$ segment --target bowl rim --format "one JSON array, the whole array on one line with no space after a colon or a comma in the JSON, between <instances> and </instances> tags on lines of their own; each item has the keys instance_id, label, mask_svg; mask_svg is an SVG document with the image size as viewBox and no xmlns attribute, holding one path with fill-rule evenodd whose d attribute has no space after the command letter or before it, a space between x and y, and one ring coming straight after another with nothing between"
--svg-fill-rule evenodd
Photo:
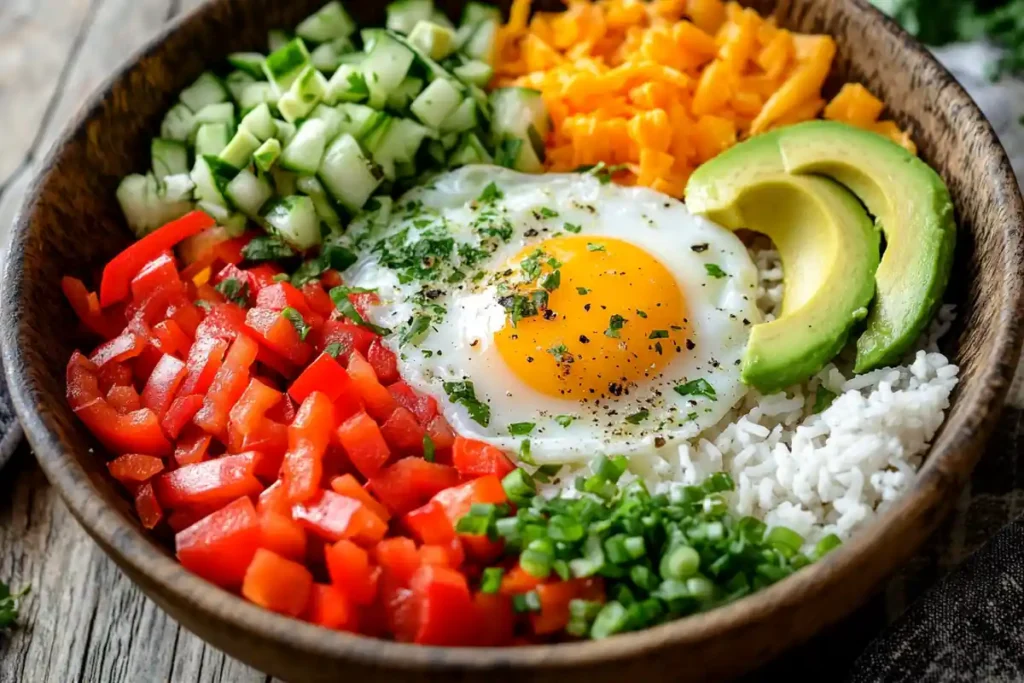
<instances>
[{"instance_id":1,"label":"bowl rim","mask_svg":"<svg viewBox=\"0 0 1024 683\"><path fill-rule=\"evenodd\" d=\"M192 574L157 546L156 541L103 501L97 487L82 467L66 453L48 417L36 407L36 390L19 343L23 260L32 215L41 200L40 192L53 172L66 145L79 134L109 96L115 84L129 77L143 59L188 22L203 20L219 2L209 2L173 20L125 60L85 101L43 160L8 236L0 312L3 363L15 410L44 473L87 532L149 594L147 587L161 583L177 602L197 610L202 619L230 628L243 629L267 640L281 641L309 653L387 669L480 672L491 669L570 668L641 656L664 647L701 643L761 621L778 609L829 594L841 576L918 524L925 523L951 502L943 498L957 491L961 482L951 466L985 446L1014 374L1024 331L1024 229L1002 231L1007 248L1001 257L1013 277L1002 277L1004 298L993 343L993 356L1002 359L978 371L973 392L955 399L986 410L963 410L954 424L948 412L911 489L848 542L821 560L779 582L731 604L641 631L621 634L607 640L534 645L512 648L449 648L406 644L325 629L265 610ZM1024 226L1024 205L1010 163L988 120L951 74L921 45L886 16L862 0L848 1L849 12L871 12L875 24L924 59L945 79L945 96L963 106L995 156L988 166L998 200L1007 206L1011 221ZM898 563L890 556L880 574L890 575Z\"/></svg>"}]
</instances>

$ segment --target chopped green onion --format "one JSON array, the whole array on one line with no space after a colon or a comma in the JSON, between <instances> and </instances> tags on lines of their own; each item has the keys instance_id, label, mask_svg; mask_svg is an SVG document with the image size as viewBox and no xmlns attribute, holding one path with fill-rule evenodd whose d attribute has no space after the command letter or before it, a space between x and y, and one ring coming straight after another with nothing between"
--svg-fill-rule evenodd
<instances>
[{"instance_id":1,"label":"chopped green onion","mask_svg":"<svg viewBox=\"0 0 1024 683\"><path fill-rule=\"evenodd\" d=\"M536 487L532 479L528 473L521 468L517 468L504 477L502 481L502 485L508 498L517 505L521 505L527 502L536 495Z\"/></svg>"},{"instance_id":2,"label":"chopped green onion","mask_svg":"<svg viewBox=\"0 0 1024 683\"><path fill-rule=\"evenodd\" d=\"M822 557L836 548L840 546L842 542L838 536L834 534L829 534L821 539L816 545L813 552L814 557L818 558Z\"/></svg>"},{"instance_id":3,"label":"chopped green onion","mask_svg":"<svg viewBox=\"0 0 1024 683\"><path fill-rule=\"evenodd\" d=\"M576 519L568 515L560 514L556 514L551 517L548 522L548 535L554 541L573 543L583 539L585 535L585 530L582 524Z\"/></svg>"},{"instance_id":4,"label":"chopped green onion","mask_svg":"<svg viewBox=\"0 0 1024 683\"><path fill-rule=\"evenodd\" d=\"M435 462L436 447L430 435L428 434L424 434L423 441L423 458L428 462Z\"/></svg>"},{"instance_id":5,"label":"chopped green onion","mask_svg":"<svg viewBox=\"0 0 1024 683\"><path fill-rule=\"evenodd\" d=\"M505 570L499 567L491 567L484 569L481 578L480 591L489 594L495 594L499 592L503 576Z\"/></svg>"},{"instance_id":6,"label":"chopped green onion","mask_svg":"<svg viewBox=\"0 0 1024 683\"><path fill-rule=\"evenodd\" d=\"M695 574L700 566L700 556L694 548L687 546L679 546L672 549L662 557L659 567L659 572L664 579L671 579L682 580Z\"/></svg>"},{"instance_id":7,"label":"chopped green onion","mask_svg":"<svg viewBox=\"0 0 1024 683\"><path fill-rule=\"evenodd\" d=\"M591 639L601 639L615 634L620 632L626 627L627 621L627 617L626 608L616 601L612 601L605 604L595 619L590 632Z\"/></svg>"},{"instance_id":8,"label":"chopped green onion","mask_svg":"<svg viewBox=\"0 0 1024 683\"><path fill-rule=\"evenodd\" d=\"M771 545L783 548L794 553L800 550L804 541L803 537L786 527L778 526L771 529L765 537L765 542Z\"/></svg>"},{"instance_id":9,"label":"chopped green onion","mask_svg":"<svg viewBox=\"0 0 1024 683\"><path fill-rule=\"evenodd\" d=\"M523 594L513 595L513 610L518 613L537 612L541 610L541 604L539 596L534 590Z\"/></svg>"}]
</instances>

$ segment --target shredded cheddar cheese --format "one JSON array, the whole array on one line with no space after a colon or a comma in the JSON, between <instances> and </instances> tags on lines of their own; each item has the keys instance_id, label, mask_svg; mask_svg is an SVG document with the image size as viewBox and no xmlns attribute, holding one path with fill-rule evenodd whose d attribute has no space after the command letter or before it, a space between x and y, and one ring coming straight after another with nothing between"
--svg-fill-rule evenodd
<instances>
[{"instance_id":1,"label":"shredded cheddar cheese","mask_svg":"<svg viewBox=\"0 0 1024 683\"><path fill-rule=\"evenodd\" d=\"M820 95L837 48L831 36L792 33L752 10L718 0L568 0L566 11L530 13L530 0L514 0L508 22L498 33L495 83L539 89L552 116L553 130L546 143L548 170L565 171L600 162L627 168L616 181L647 186L680 198L689 174L700 164L746 137L778 127L823 116L878 132L915 152L910 136L891 121L878 120L885 105L860 84L846 84L828 104Z\"/></svg>"}]
</instances>

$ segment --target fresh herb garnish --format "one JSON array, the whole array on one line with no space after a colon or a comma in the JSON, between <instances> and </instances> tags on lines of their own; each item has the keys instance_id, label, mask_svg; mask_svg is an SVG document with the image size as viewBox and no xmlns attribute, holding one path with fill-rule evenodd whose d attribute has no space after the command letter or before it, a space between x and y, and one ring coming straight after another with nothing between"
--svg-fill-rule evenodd
<instances>
[{"instance_id":1,"label":"fresh herb garnish","mask_svg":"<svg viewBox=\"0 0 1024 683\"><path fill-rule=\"evenodd\" d=\"M559 213L550 208L545 206L539 209L539 213L542 217L547 219L559 217Z\"/></svg>"},{"instance_id":2,"label":"fresh herb garnish","mask_svg":"<svg viewBox=\"0 0 1024 683\"><path fill-rule=\"evenodd\" d=\"M399 344L403 346L410 343L414 345L418 344L424 339L428 332L432 321L432 317L428 315L419 315L414 318L412 322L402 333L399 340Z\"/></svg>"},{"instance_id":3,"label":"fresh herb garnish","mask_svg":"<svg viewBox=\"0 0 1024 683\"><path fill-rule=\"evenodd\" d=\"M285 307L281 312L283 316L291 323L299 334L300 340L304 341L311 329L302 316L299 311L291 307Z\"/></svg>"},{"instance_id":4,"label":"fresh herb garnish","mask_svg":"<svg viewBox=\"0 0 1024 683\"><path fill-rule=\"evenodd\" d=\"M649 415L649 411L646 409L640 409L640 410L626 417L626 421L634 425L638 424L646 419Z\"/></svg>"},{"instance_id":5,"label":"fresh herb garnish","mask_svg":"<svg viewBox=\"0 0 1024 683\"><path fill-rule=\"evenodd\" d=\"M564 428L569 427L575 418L570 415L559 415L554 418L555 422Z\"/></svg>"},{"instance_id":6,"label":"fresh herb garnish","mask_svg":"<svg viewBox=\"0 0 1024 683\"><path fill-rule=\"evenodd\" d=\"M535 461L532 457L531 443L529 439L523 439L520 445L518 456L521 462L531 465L536 465Z\"/></svg>"},{"instance_id":7,"label":"fresh herb garnish","mask_svg":"<svg viewBox=\"0 0 1024 683\"><path fill-rule=\"evenodd\" d=\"M612 338L620 338L620 331L627 320L622 316L618 314L610 315L609 326L604 332L605 336Z\"/></svg>"},{"instance_id":8,"label":"fresh herb garnish","mask_svg":"<svg viewBox=\"0 0 1024 683\"><path fill-rule=\"evenodd\" d=\"M466 408L471 418L480 425L485 427L489 425L490 419L490 407L476 398L473 381L444 382L443 387L449 399L454 403L460 404Z\"/></svg>"},{"instance_id":9,"label":"fresh herb garnish","mask_svg":"<svg viewBox=\"0 0 1024 683\"><path fill-rule=\"evenodd\" d=\"M578 172L594 175L598 179L601 184L608 184L612 179L612 175L628 169L628 164L607 165L604 161L596 163L598 164L581 166L575 170Z\"/></svg>"},{"instance_id":10,"label":"fresh herb garnish","mask_svg":"<svg viewBox=\"0 0 1024 683\"><path fill-rule=\"evenodd\" d=\"M296 256L295 251L283 241L273 236L266 235L254 237L242 249L242 254L245 259L251 261L266 261L286 259Z\"/></svg>"},{"instance_id":11,"label":"fresh herb garnish","mask_svg":"<svg viewBox=\"0 0 1024 683\"><path fill-rule=\"evenodd\" d=\"M636 314L641 318L646 319L648 316L646 312L642 310L638 309L636 309Z\"/></svg>"},{"instance_id":12,"label":"fresh herb garnish","mask_svg":"<svg viewBox=\"0 0 1024 683\"><path fill-rule=\"evenodd\" d=\"M662 329L652 330L649 335L648 339L654 340L655 339L663 339L669 337L669 331Z\"/></svg>"},{"instance_id":13,"label":"fresh herb garnish","mask_svg":"<svg viewBox=\"0 0 1024 683\"><path fill-rule=\"evenodd\" d=\"M544 251L537 249L527 257L520 262L520 267L526 277L526 282L533 282L539 277L542 267L539 260L544 256Z\"/></svg>"},{"instance_id":14,"label":"fresh herb garnish","mask_svg":"<svg viewBox=\"0 0 1024 683\"><path fill-rule=\"evenodd\" d=\"M0 630L4 630L14 625L18 618L19 614L19 600L30 592L30 586L26 586L20 591L13 594L8 585L0 580Z\"/></svg>"},{"instance_id":15,"label":"fresh herb garnish","mask_svg":"<svg viewBox=\"0 0 1024 683\"><path fill-rule=\"evenodd\" d=\"M434 442L429 434L424 434L422 443L423 447L423 458L428 462L435 462L436 458L435 454L436 452L436 447Z\"/></svg>"},{"instance_id":16,"label":"fresh herb garnish","mask_svg":"<svg viewBox=\"0 0 1024 683\"><path fill-rule=\"evenodd\" d=\"M570 233L577 234L581 232L582 228L580 225L575 224L566 222L564 226L565 230Z\"/></svg>"},{"instance_id":17,"label":"fresh herb garnish","mask_svg":"<svg viewBox=\"0 0 1024 683\"><path fill-rule=\"evenodd\" d=\"M813 413L817 414L822 412L831 406L832 402L837 398L837 394L831 391L821 384L816 388L815 399L813 407Z\"/></svg>"},{"instance_id":18,"label":"fresh herb garnish","mask_svg":"<svg viewBox=\"0 0 1024 683\"><path fill-rule=\"evenodd\" d=\"M587 242L587 250L592 252L596 252L601 251L601 252L606 251L606 245L591 242Z\"/></svg>"},{"instance_id":19,"label":"fresh herb garnish","mask_svg":"<svg viewBox=\"0 0 1024 683\"><path fill-rule=\"evenodd\" d=\"M540 284L543 288L549 292L556 290L560 285L560 270L555 270L544 277Z\"/></svg>"},{"instance_id":20,"label":"fresh herb garnish","mask_svg":"<svg viewBox=\"0 0 1024 683\"><path fill-rule=\"evenodd\" d=\"M333 358L337 359L343 349L343 344L335 342L330 344L325 347L324 352Z\"/></svg>"},{"instance_id":21,"label":"fresh herb garnish","mask_svg":"<svg viewBox=\"0 0 1024 683\"><path fill-rule=\"evenodd\" d=\"M555 358L556 363L571 362L573 358L566 345L564 344L559 344L547 349L547 353L551 354Z\"/></svg>"},{"instance_id":22,"label":"fresh herb garnish","mask_svg":"<svg viewBox=\"0 0 1024 683\"><path fill-rule=\"evenodd\" d=\"M481 204L488 204L504 198L504 194L497 186L494 182L490 182L485 188L481 194L477 199L477 202Z\"/></svg>"},{"instance_id":23,"label":"fresh herb garnish","mask_svg":"<svg viewBox=\"0 0 1024 683\"><path fill-rule=\"evenodd\" d=\"M244 308L249 305L249 287L247 282L241 282L234 278L226 278L216 285L215 289L223 294L227 300Z\"/></svg>"},{"instance_id":24,"label":"fresh herb garnish","mask_svg":"<svg viewBox=\"0 0 1024 683\"><path fill-rule=\"evenodd\" d=\"M709 398L711 400L717 400L717 395L713 386L707 380L699 378L674 387L674 391L681 396L701 396Z\"/></svg>"},{"instance_id":25,"label":"fresh herb garnish","mask_svg":"<svg viewBox=\"0 0 1024 683\"><path fill-rule=\"evenodd\" d=\"M591 290L587 288L579 286L576 289L578 294L582 296L585 295L589 294Z\"/></svg>"},{"instance_id":26,"label":"fresh herb garnish","mask_svg":"<svg viewBox=\"0 0 1024 683\"><path fill-rule=\"evenodd\" d=\"M727 275L718 265L714 264L705 264L705 269L708 275L717 279L727 277Z\"/></svg>"},{"instance_id":27,"label":"fresh herb garnish","mask_svg":"<svg viewBox=\"0 0 1024 683\"><path fill-rule=\"evenodd\" d=\"M349 294L366 293L373 291L360 288L351 288L343 285L332 288L329 294L335 306L341 314L358 325L365 327L382 336L390 334L390 330L373 324L366 320L359 312L349 298Z\"/></svg>"},{"instance_id":28,"label":"fresh herb garnish","mask_svg":"<svg viewBox=\"0 0 1024 683\"><path fill-rule=\"evenodd\" d=\"M297 287L301 287L307 283L316 279L328 269L343 271L356 262L358 256L351 250L338 244L323 244L319 254L316 258L305 261L291 276L291 284Z\"/></svg>"},{"instance_id":29,"label":"fresh herb garnish","mask_svg":"<svg viewBox=\"0 0 1024 683\"><path fill-rule=\"evenodd\" d=\"M519 423L515 423L509 424L508 429L511 436L525 436L530 434L535 427L535 423L529 422L521 422Z\"/></svg>"}]
</instances>

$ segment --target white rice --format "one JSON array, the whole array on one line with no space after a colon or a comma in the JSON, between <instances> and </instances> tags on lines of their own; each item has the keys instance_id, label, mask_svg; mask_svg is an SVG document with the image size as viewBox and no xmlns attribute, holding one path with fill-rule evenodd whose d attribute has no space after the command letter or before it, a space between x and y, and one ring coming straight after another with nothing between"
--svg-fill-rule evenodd
<instances>
[{"instance_id":1,"label":"white rice","mask_svg":"<svg viewBox=\"0 0 1024 683\"><path fill-rule=\"evenodd\" d=\"M938 351L937 340L950 328L954 315L953 306L943 306L915 351L906 357L904 365L853 376L848 351L806 383L769 396L753 391L720 424L689 441L674 444L655 455L633 458L624 481L641 476L653 491L664 492L678 486L698 483L714 472L729 472L737 488L728 498L735 514L762 518L769 527L783 525L803 535L809 546L831 532L845 540L908 490L935 433L943 422L959 369ZM782 298L782 272L778 254L772 250L751 251L760 274L759 305L768 317L776 314ZM819 385L838 395L830 406L816 415L813 411ZM560 488L568 493L574 476L562 474Z\"/></svg>"}]
</instances>

